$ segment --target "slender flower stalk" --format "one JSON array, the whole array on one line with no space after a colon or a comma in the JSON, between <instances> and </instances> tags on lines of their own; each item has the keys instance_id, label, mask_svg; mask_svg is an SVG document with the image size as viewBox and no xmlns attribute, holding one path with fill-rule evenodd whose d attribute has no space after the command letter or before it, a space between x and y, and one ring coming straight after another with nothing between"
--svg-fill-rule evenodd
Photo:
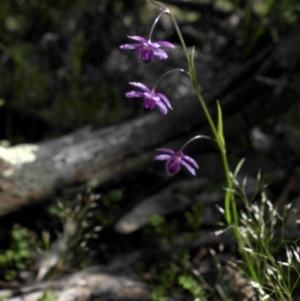
<instances>
[{"instance_id":1,"label":"slender flower stalk","mask_svg":"<svg viewBox=\"0 0 300 301\"><path fill-rule=\"evenodd\" d=\"M169 15L173 23L175 29L177 33L184 51L189 67L190 65L190 58L185 42L178 25L176 20L174 16L168 8L168 7L158 1L150 0L150 2L151 2L162 9L165 13Z\"/></svg>"},{"instance_id":2,"label":"slender flower stalk","mask_svg":"<svg viewBox=\"0 0 300 301\"><path fill-rule=\"evenodd\" d=\"M189 75L187 71L181 68L175 68L177 69L173 69L166 72L158 79L153 88L152 91L156 91L155 90L157 86L164 77L169 74L175 72L179 71L180 72L187 73L185 74Z\"/></svg>"},{"instance_id":3,"label":"slender flower stalk","mask_svg":"<svg viewBox=\"0 0 300 301\"><path fill-rule=\"evenodd\" d=\"M173 23L175 29L181 42L184 53L186 57L189 70L189 75L194 89L203 111L206 117L220 152L223 164L224 171L227 185L225 196L225 217L228 225L233 225L232 229L237 240L240 245L240 251L246 263L253 281L258 282L258 277L256 272L253 267L249 254L243 248L245 244L242 237L238 230L239 223L237 209L234 196L233 189L233 179L230 175L230 170L228 162L223 132L219 130L219 124L217 128L214 122L199 89L196 72L194 64L194 48L190 56L185 43L182 35L175 18L171 11L163 4L158 1L150 0L151 2L167 12L171 19ZM219 122L222 122L222 119L220 118ZM222 124L220 128L222 128Z\"/></svg>"},{"instance_id":4,"label":"slender flower stalk","mask_svg":"<svg viewBox=\"0 0 300 301\"><path fill-rule=\"evenodd\" d=\"M160 18L165 14L168 14L170 12L168 8L164 9L163 9L161 13L158 15L154 21L150 30L148 41L149 42L151 41L152 35L155 27Z\"/></svg>"},{"instance_id":5,"label":"slender flower stalk","mask_svg":"<svg viewBox=\"0 0 300 301\"><path fill-rule=\"evenodd\" d=\"M185 147L193 141L199 139L206 139L215 141L215 140L208 136L202 135L197 135L193 137L186 142L180 149L180 151L183 151Z\"/></svg>"},{"instance_id":6,"label":"slender flower stalk","mask_svg":"<svg viewBox=\"0 0 300 301\"><path fill-rule=\"evenodd\" d=\"M233 219L234 224L238 225L238 218L237 211L235 203L234 196L231 192L233 187L233 182L230 176L230 171L228 163L224 141L223 137L218 134L217 129L212 119L208 109L200 91L194 67L194 62L192 61L188 51L183 37L181 33L180 29L174 16L171 12L166 6L159 2L153 0L152 3L156 5L165 10L169 14L179 38L183 48L187 61L189 68L189 75L191 80L197 97L199 101L203 111L206 117L219 148L221 154L227 185L227 190L225 196L225 209L226 214L225 216L228 224L231 224ZM233 212L233 217L231 214L231 209Z\"/></svg>"}]
</instances>

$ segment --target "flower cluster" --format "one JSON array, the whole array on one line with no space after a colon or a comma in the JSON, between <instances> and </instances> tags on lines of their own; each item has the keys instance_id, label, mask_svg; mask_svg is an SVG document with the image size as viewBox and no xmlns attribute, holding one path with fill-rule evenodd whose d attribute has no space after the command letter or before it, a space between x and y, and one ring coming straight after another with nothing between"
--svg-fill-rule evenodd
<instances>
[{"instance_id":1,"label":"flower cluster","mask_svg":"<svg viewBox=\"0 0 300 301\"><path fill-rule=\"evenodd\" d=\"M138 58L144 63L148 64L152 63L155 57L162 59L167 59L168 55L161 47L173 49L177 47L168 41L160 41L152 42L151 38L154 28L160 17L168 12L167 10L163 10L155 20L150 31L149 38L148 40L139 36L128 36L128 38L137 42L134 44L125 44L120 46L120 49L125 50L137 50ZM143 108L147 111L152 111L156 106L163 115L168 114L168 110L173 110L171 103L167 97L163 94L155 91L158 84L165 75L175 71L187 72L182 69L174 69L167 72L161 76L153 88L149 89L146 85L138 82L129 82L130 85L140 89L139 91L130 91L125 94L127 98L143 98ZM172 176L178 173L183 165L192 175L196 175L195 169L199 167L194 159L184 154L183 149L192 141L199 138L201 136L196 136L188 141L183 147L177 151L175 151L169 148L160 148L156 150L163 153L155 157L154 160L162 161L166 161L166 169L167 175Z\"/></svg>"}]
</instances>

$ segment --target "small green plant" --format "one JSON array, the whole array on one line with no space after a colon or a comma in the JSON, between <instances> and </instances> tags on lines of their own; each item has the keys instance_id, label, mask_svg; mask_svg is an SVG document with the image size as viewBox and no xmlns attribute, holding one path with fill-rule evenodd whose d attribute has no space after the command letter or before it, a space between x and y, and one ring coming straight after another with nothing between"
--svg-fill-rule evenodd
<instances>
[{"instance_id":1,"label":"small green plant","mask_svg":"<svg viewBox=\"0 0 300 301\"><path fill-rule=\"evenodd\" d=\"M166 295L167 291L166 293L166 288L165 288L162 286L156 286L151 292L151 300L154 301L166 301L167 299Z\"/></svg>"},{"instance_id":2,"label":"small green plant","mask_svg":"<svg viewBox=\"0 0 300 301\"><path fill-rule=\"evenodd\" d=\"M239 247L249 254L248 261L245 261L236 268L248 279L250 278L249 282L256 291L262 300L269 300L269 298L276 298L273 300L293 300L293 292L298 285L300 280L300 249L297 245L297 241L290 238L286 238L286 226L288 217L292 215L291 204L284 206L283 210L279 211L267 197L266 192L255 193L250 199L245 192L246 180L240 185L235 179L234 191L237 197L243 201L245 206L240 212L239 225L235 229L241 237L242 243L239 240ZM251 269L255 269L256 280L251 279L249 273ZM258 175L258 182L261 176Z\"/></svg>"},{"instance_id":3,"label":"small green plant","mask_svg":"<svg viewBox=\"0 0 300 301\"><path fill-rule=\"evenodd\" d=\"M188 291L193 298L199 298L204 301L207 300L205 296L205 292L202 289L198 281L191 275L183 275L178 278L178 283L184 290Z\"/></svg>"},{"instance_id":4,"label":"small green plant","mask_svg":"<svg viewBox=\"0 0 300 301\"><path fill-rule=\"evenodd\" d=\"M61 266L72 259L74 259L74 253L76 256L77 264L83 268L90 267L90 262L86 256L86 252L88 249L87 244L89 240L98 238L98 233L102 228L102 226L94 226L95 219L94 215L97 205L97 201L101 195L95 194L88 190L84 193L78 194L73 202L67 201L59 201L55 204L51 204L48 209L49 214L59 218L63 229L62 233L59 234L58 241L63 245L61 252L59 262L57 263L56 270ZM72 249L71 253L66 251Z\"/></svg>"},{"instance_id":5,"label":"small green plant","mask_svg":"<svg viewBox=\"0 0 300 301\"><path fill-rule=\"evenodd\" d=\"M27 229L16 225L14 229L10 232L10 245L6 250L1 252L0 257L0 267L3 272L4 270L4 277L7 281L11 281L17 277L17 271L24 269L30 265L34 256L36 252L37 241L30 233Z\"/></svg>"},{"instance_id":6,"label":"small green plant","mask_svg":"<svg viewBox=\"0 0 300 301\"><path fill-rule=\"evenodd\" d=\"M156 264L150 266L149 272L153 280L157 285L153 291L151 296L153 301L161 301L165 300L167 293L171 289L180 291L180 288L184 288L181 284L179 280L183 275L189 275L189 271L191 266L189 253L185 249L181 249L172 253L166 258L162 257L162 259Z\"/></svg>"},{"instance_id":7,"label":"small green plant","mask_svg":"<svg viewBox=\"0 0 300 301\"><path fill-rule=\"evenodd\" d=\"M203 222L203 213L204 205L201 203L196 203L191 206L190 210L187 210L185 213L185 217L188 224L193 230L195 230L199 229L199 228Z\"/></svg>"},{"instance_id":8,"label":"small green plant","mask_svg":"<svg viewBox=\"0 0 300 301\"><path fill-rule=\"evenodd\" d=\"M58 300L58 298L57 294L56 294L51 290L46 290L43 295L44 296L42 296L36 301L54 301Z\"/></svg>"},{"instance_id":9,"label":"small green plant","mask_svg":"<svg viewBox=\"0 0 300 301\"><path fill-rule=\"evenodd\" d=\"M98 210L94 212L94 217L96 221L100 224L104 226L108 226L112 225L115 221L115 212L119 209L120 205L121 200L122 202L123 196L123 191L120 189L114 189L112 190L111 190L105 195L102 198L101 206L99 206Z\"/></svg>"},{"instance_id":10,"label":"small green plant","mask_svg":"<svg viewBox=\"0 0 300 301\"><path fill-rule=\"evenodd\" d=\"M148 234L157 238L160 240L163 246L168 246L172 244L176 230L176 229L175 225L169 225L166 221L164 217L160 215L151 215L149 219L148 227L146 230L147 234Z\"/></svg>"}]
</instances>

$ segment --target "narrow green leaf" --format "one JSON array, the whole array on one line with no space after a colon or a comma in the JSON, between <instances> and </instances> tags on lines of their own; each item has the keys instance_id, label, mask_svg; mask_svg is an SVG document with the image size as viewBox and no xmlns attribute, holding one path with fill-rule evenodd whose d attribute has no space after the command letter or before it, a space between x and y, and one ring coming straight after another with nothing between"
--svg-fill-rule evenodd
<instances>
[{"instance_id":1,"label":"narrow green leaf","mask_svg":"<svg viewBox=\"0 0 300 301\"><path fill-rule=\"evenodd\" d=\"M223 130L223 124L222 111L221 107L219 103L219 101L217 101L217 105L218 119L218 134L219 138L221 141L224 147L225 147L225 142Z\"/></svg>"},{"instance_id":2,"label":"narrow green leaf","mask_svg":"<svg viewBox=\"0 0 300 301\"><path fill-rule=\"evenodd\" d=\"M195 52L195 48L193 45L192 51L190 57L190 67L189 65L190 70L189 70L190 72L190 76L191 74L192 79L195 79L195 73L194 58Z\"/></svg>"},{"instance_id":3,"label":"narrow green leaf","mask_svg":"<svg viewBox=\"0 0 300 301\"><path fill-rule=\"evenodd\" d=\"M245 161L245 158L244 158L240 160L236 168L235 169L234 173L233 174L233 179L237 179L236 178L242 166Z\"/></svg>"}]
</instances>

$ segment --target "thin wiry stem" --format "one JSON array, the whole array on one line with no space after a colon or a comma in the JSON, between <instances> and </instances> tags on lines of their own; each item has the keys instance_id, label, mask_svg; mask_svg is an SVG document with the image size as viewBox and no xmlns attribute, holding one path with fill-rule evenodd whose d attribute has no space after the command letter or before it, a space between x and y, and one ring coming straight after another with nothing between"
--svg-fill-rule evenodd
<instances>
[{"instance_id":1,"label":"thin wiry stem","mask_svg":"<svg viewBox=\"0 0 300 301\"><path fill-rule=\"evenodd\" d=\"M156 18L154 21L150 30L148 41L149 42L151 42L152 35L155 27L157 23L162 16L167 13L169 13L169 10L168 9L164 9Z\"/></svg>"},{"instance_id":2,"label":"thin wiry stem","mask_svg":"<svg viewBox=\"0 0 300 301\"><path fill-rule=\"evenodd\" d=\"M215 141L214 139L208 136L202 135L198 135L188 140L179 150L179 151L183 151L186 146L193 141L197 139L206 139Z\"/></svg>"},{"instance_id":3,"label":"thin wiry stem","mask_svg":"<svg viewBox=\"0 0 300 301\"><path fill-rule=\"evenodd\" d=\"M188 72L186 70L179 68L175 68L177 69L173 69L168 71L161 76L157 81L152 90L153 92L155 91L157 86L162 79L167 75L169 74L177 71L186 73L188 76Z\"/></svg>"},{"instance_id":4,"label":"thin wiry stem","mask_svg":"<svg viewBox=\"0 0 300 301\"><path fill-rule=\"evenodd\" d=\"M161 3L157 1L152 0L149 2L151 2L159 7L165 11L165 13L169 15L170 16L173 23L175 29L180 40L181 46L182 44L183 50L184 51L189 67L190 65L190 59L189 55L185 42L178 25L176 20L174 16L171 12L168 7Z\"/></svg>"}]
</instances>

